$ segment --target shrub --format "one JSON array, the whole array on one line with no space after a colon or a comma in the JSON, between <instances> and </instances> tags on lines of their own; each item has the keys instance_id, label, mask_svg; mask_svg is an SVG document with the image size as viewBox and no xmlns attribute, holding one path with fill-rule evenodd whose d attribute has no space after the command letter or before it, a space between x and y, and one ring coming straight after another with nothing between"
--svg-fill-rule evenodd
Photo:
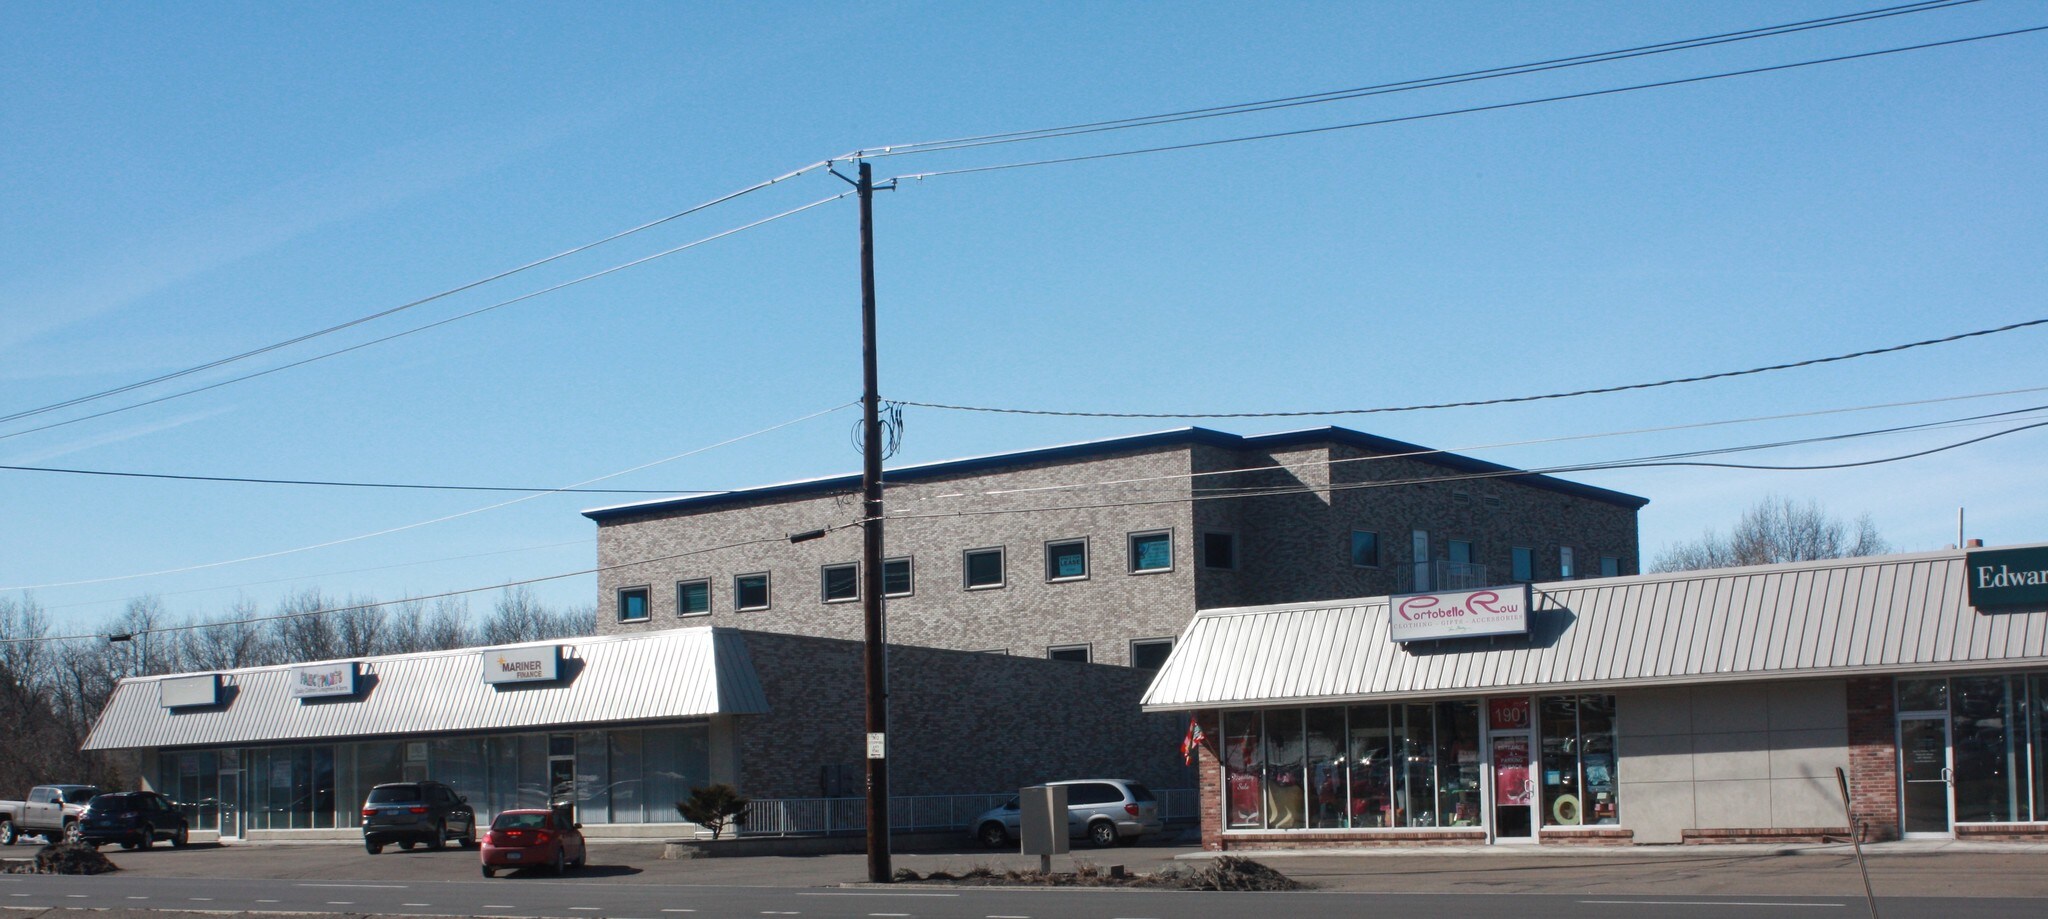
<instances>
[{"instance_id":1,"label":"shrub","mask_svg":"<svg viewBox=\"0 0 2048 919\"><path fill-rule=\"evenodd\" d=\"M736 827L744 825L746 809L750 803L748 799L741 797L733 786L721 783L703 787L692 787L690 799L676 803L676 808L684 819L711 831L713 840L717 840L728 826Z\"/></svg>"}]
</instances>

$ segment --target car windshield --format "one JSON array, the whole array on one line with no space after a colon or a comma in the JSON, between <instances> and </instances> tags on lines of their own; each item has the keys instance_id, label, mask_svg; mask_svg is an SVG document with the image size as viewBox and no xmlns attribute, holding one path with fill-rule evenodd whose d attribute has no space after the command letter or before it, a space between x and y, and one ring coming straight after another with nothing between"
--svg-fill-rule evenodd
<instances>
[{"instance_id":1,"label":"car windshield","mask_svg":"<svg viewBox=\"0 0 2048 919\"><path fill-rule=\"evenodd\" d=\"M97 787L84 787L63 790L60 794L61 800L68 804L86 804L101 793Z\"/></svg>"},{"instance_id":2,"label":"car windshield","mask_svg":"<svg viewBox=\"0 0 2048 919\"><path fill-rule=\"evenodd\" d=\"M538 813L509 813L501 814L493 821L492 829L538 829L547 827L549 815Z\"/></svg>"},{"instance_id":3,"label":"car windshield","mask_svg":"<svg viewBox=\"0 0 2048 919\"><path fill-rule=\"evenodd\" d=\"M390 786L380 786L372 789L367 799L369 804L377 804L407 802L414 802L422 800L422 792L418 785L392 785Z\"/></svg>"},{"instance_id":4,"label":"car windshield","mask_svg":"<svg viewBox=\"0 0 2048 919\"><path fill-rule=\"evenodd\" d=\"M1127 786L1134 800L1140 802L1150 802L1155 800L1154 794L1143 784L1131 782Z\"/></svg>"}]
</instances>

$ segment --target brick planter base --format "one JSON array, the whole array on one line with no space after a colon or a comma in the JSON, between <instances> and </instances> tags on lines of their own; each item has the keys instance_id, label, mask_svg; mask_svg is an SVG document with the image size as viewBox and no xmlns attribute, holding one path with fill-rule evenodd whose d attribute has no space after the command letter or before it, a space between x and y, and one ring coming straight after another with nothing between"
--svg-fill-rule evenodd
<instances>
[{"instance_id":1,"label":"brick planter base","mask_svg":"<svg viewBox=\"0 0 2048 919\"><path fill-rule=\"evenodd\" d=\"M1681 831L1682 844L1691 845L1751 843L1818 843L1847 841L1851 831L1846 827L1796 827L1792 828L1732 828L1688 829Z\"/></svg>"},{"instance_id":2,"label":"brick planter base","mask_svg":"<svg viewBox=\"0 0 2048 919\"><path fill-rule=\"evenodd\" d=\"M1980 841L2024 841L2033 842L2048 841L2048 823L2004 823L2000 824L1967 824L1954 827L1957 840Z\"/></svg>"},{"instance_id":3,"label":"brick planter base","mask_svg":"<svg viewBox=\"0 0 2048 919\"><path fill-rule=\"evenodd\" d=\"M1540 834L1540 841L1545 844L1610 846L1627 846L1633 844L1633 833L1631 829L1615 827L1568 828L1544 828Z\"/></svg>"},{"instance_id":4,"label":"brick planter base","mask_svg":"<svg viewBox=\"0 0 2048 919\"><path fill-rule=\"evenodd\" d=\"M1361 833L1330 832L1326 833L1233 833L1222 836L1216 849L1224 851L1243 849L1273 850L1278 849L1319 849L1401 847L1432 845L1483 845L1486 841L1485 830L1439 830L1435 831L1404 831Z\"/></svg>"}]
</instances>

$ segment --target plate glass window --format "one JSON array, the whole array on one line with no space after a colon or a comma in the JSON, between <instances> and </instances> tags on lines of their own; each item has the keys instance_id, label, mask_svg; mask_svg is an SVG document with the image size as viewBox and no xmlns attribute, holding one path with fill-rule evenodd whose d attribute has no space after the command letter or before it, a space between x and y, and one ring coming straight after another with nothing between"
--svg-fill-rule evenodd
<instances>
[{"instance_id":1,"label":"plate glass window","mask_svg":"<svg viewBox=\"0 0 2048 919\"><path fill-rule=\"evenodd\" d=\"M621 622L645 621L649 616L649 590L643 587L621 589L618 594L618 617Z\"/></svg>"},{"instance_id":2,"label":"plate glass window","mask_svg":"<svg viewBox=\"0 0 2048 919\"><path fill-rule=\"evenodd\" d=\"M708 580L699 579L677 582L678 616L686 616L702 615L710 613L709 590Z\"/></svg>"},{"instance_id":3,"label":"plate glass window","mask_svg":"<svg viewBox=\"0 0 2048 919\"><path fill-rule=\"evenodd\" d=\"M1173 567L1171 534L1167 532L1135 533L1130 535L1130 568L1133 573L1168 571Z\"/></svg>"},{"instance_id":4,"label":"plate glass window","mask_svg":"<svg viewBox=\"0 0 2048 919\"><path fill-rule=\"evenodd\" d=\"M859 591L858 569L855 564L828 565L822 569L821 580L822 599L826 602L840 602L858 599Z\"/></svg>"},{"instance_id":5,"label":"plate glass window","mask_svg":"<svg viewBox=\"0 0 2048 919\"><path fill-rule=\"evenodd\" d=\"M1046 547L1046 577L1048 581L1084 579L1088 574L1087 544L1085 540L1071 540L1048 543Z\"/></svg>"},{"instance_id":6,"label":"plate glass window","mask_svg":"<svg viewBox=\"0 0 2048 919\"><path fill-rule=\"evenodd\" d=\"M1171 653L1175 641L1169 637L1160 639L1136 640L1131 642L1130 662L1132 667L1139 669L1156 670L1162 667Z\"/></svg>"},{"instance_id":7,"label":"plate glass window","mask_svg":"<svg viewBox=\"0 0 2048 919\"><path fill-rule=\"evenodd\" d=\"M1061 646L1048 648L1047 656L1049 659L1083 663L1088 663L1090 659L1090 647L1086 645L1077 645L1073 646Z\"/></svg>"},{"instance_id":8,"label":"plate glass window","mask_svg":"<svg viewBox=\"0 0 2048 919\"><path fill-rule=\"evenodd\" d=\"M1000 587L1004 585L1004 552L1002 548L966 550L963 561L965 588L972 589Z\"/></svg>"},{"instance_id":9,"label":"plate glass window","mask_svg":"<svg viewBox=\"0 0 2048 919\"><path fill-rule=\"evenodd\" d=\"M768 609L770 605L770 579L767 573L736 576L734 581L735 607L739 610L757 610Z\"/></svg>"},{"instance_id":10,"label":"plate glass window","mask_svg":"<svg viewBox=\"0 0 2048 919\"><path fill-rule=\"evenodd\" d=\"M888 597L910 596L913 592L913 571L912 560L909 557L885 560L883 564L883 594Z\"/></svg>"},{"instance_id":11,"label":"plate glass window","mask_svg":"<svg viewBox=\"0 0 2048 919\"><path fill-rule=\"evenodd\" d=\"M1600 560L1600 569L1602 577L1618 577L1621 573L1619 557L1610 556L1602 556Z\"/></svg>"},{"instance_id":12,"label":"plate glass window","mask_svg":"<svg viewBox=\"0 0 2048 919\"><path fill-rule=\"evenodd\" d=\"M1350 551L1352 565L1359 567L1379 567L1379 546L1377 532L1362 530L1353 530L1351 534Z\"/></svg>"},{"instance_id":13,"label":"plate glass window","mask_svg":"<svg viewBox=\"0 0 2048 919\"><path fill-rule=\"evenodd\" d=\"M1202 551L1204 567L1214 569L1235 569L1237 565L1235 534L1226 532L1212 532L1203 533Z\"/></svg>"}]
</instances>

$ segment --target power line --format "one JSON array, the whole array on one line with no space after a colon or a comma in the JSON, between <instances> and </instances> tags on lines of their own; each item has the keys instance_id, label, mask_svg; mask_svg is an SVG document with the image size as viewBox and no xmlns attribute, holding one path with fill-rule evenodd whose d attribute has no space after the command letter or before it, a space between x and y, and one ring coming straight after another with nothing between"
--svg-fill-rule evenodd
<instances>
[{"instance_id":1,"label":"power line","mask_svg":"<svg viewBox=\"0 0 2048 919\"><path fill-rule=\"evenodd\" d=\"M887 181L916 180L1054 165L1196 149L1248 142L1297 137L1359 128L1383 126L1452 116L1503 110L1564 101L1576 100L1810 67L2047 31L2048 26L2038 26L1860 53L1683 78L1419 114L1227 138L1043 159L897 175Z\"/></svg>"},{"instance_id":2,"label":"power line","mask_svg":"<svg viewBox=\"0 0 2048 919\"><path fill-rule=\"evenodd\" d=\"M1070 417L1137 418L1157 419L1303 417L1407 412L1532 402L1638 390L1708 381L1812 366L1948 343L2048 324L2048 317L1979 330L1843 354L1751 368L1655 381L1554 393L1441 403L1386 407L1304 411L1212 413L1128 413L992 407L896 400L901 405L956 411Z\"/></svg>"},{"instance_id":3,"label":"power line","mask_svg":"<svg viewBox=\"0 0 2048 919\"><path fill-rule=\"evenodd\" d=\"M609 494L716 494L730 489L705 490L701 489L622 489L531 487L403 483L319 480L194 475L11 465L0 465L0 470L92 476L202 482L382 489L482 492Z\"/></svg>"},{"instance_id":4,"label":"power line","mask_svg":"<svg viewBox=\"0 0 2048 919\"><path fill-rule=\"evenodd\" d=\"M423 305L536 268L682 218L829 165L829 161L821 161L718 197L697 205L530 262L390 308L309 333L165 374L113 388L0 416L0 424L97 400L153 385L254 357L341 331Z\"/></svg>"},{"instance_id":5,"label":"power line","mask_svg":"<svg viewBox=\"0 0 2048 919\"><path fill-rule=\"evenodd\" d=\"M0 435L1 440L52 429L164 402L279 372L415 334L593 280L702 245L845 198L853 192L843 192L684 244L551 286L410 329L249 374L125 406Z\"/></svg>"},{"instance_id":6,"label":"power line","mask_svg":"<svg viewBox=\"0 0 2048 919\"><path fill-rule=\"evenodd\" d=\"M483 513L542 497L560 489L525 496L452 514L376 531L314 544L238 558L142 573L30 585L0 586L1 591L48 589L132 580L227 566L305 552L392 534ZM582 481L566 487L576 488L628 474L712 450L842 410L858 403L849 402L719 442Z\"/></svg>"},{"instance_id":7,"label":"power line","mask_svg":"<svg viewBox=\"0 0 2048 919\"><path fill-rule=\"evenodd\" d=\"M1935 0L1853 13L1546 60L1322 92L1037 129L998 133L864 149L854 155L869 158L910 155L1042 140L1270 111L1535 73L1809 31L1971 4L1978 0Z\"/></svg>"}]
</instances>

